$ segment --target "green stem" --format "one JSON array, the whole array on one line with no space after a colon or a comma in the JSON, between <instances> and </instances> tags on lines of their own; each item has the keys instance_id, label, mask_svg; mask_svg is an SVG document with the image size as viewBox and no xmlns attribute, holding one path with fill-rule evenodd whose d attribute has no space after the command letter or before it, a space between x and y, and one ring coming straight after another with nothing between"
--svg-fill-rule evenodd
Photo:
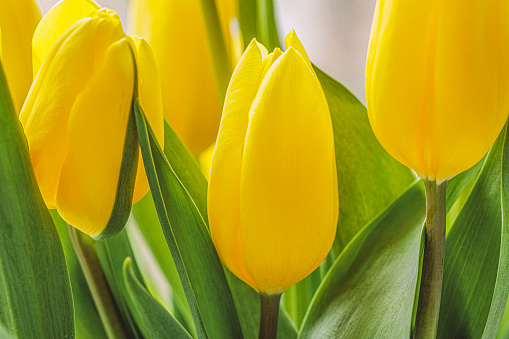
<instances>
[{"instance_id":1,"label":"green stem","mask_svg":"<svg viewBox=\"0 0 509 339\"><path fill-rule=\"evenodd\" d=\"M224 101L227 89L232 71L230 61L223 34L215 0L201 0L202 10L204 16L208 39L211 50L214 67L216 83L217 85L219 97L219 101L222 107Z\"/></svg>"},{"instance_id":2,"label":"green stem","mask_svg":"<svg viewBox=\"0 0 509 339\"><path fill-rule=\"evenodd\" d=\"M108 338L115 339L129 338L128 330L124 327L120 313L107 282L98 257L95 251L93 244L94 240L79 231L72 226L68 226L70 236L74 249L79 261L92 296Z\"/></svg>"},{"instance_id":3,"label":"green stem","mask_svg":"<svg viewBox=\"0 0 509 339\"><path fill-rule=\"evenodd\" d=\"M278 321L279 309L281 294L274 294L270 295L262 293L260 293L261 307L260 323L259 332L259 339L277 339L277 331Z\"/></svg>"},{"instance_id":4,"label":"green stem","mask_svg":"<svg viewBox=\"0 0 509 339\"><path fill-rule=\"evenodd\" d=\"M427 211L426 216L425 241L422 271L421 283L418 302L416 322L414 336L415 339L432 339L436 338L440 306L443 275L445 248L446 222L446 182L439 184L435 181L424 180L426 196L426 207Z\"/></svg>"}]
</instances>

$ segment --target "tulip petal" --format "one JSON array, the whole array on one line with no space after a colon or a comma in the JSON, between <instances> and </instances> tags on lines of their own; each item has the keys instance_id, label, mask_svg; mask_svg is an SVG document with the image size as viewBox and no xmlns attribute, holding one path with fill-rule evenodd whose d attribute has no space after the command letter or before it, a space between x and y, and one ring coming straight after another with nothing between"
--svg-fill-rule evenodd
<instances>
[{"instance_id":1,"label":"tulip petal","mask_svg":"<svg viewBox=\"0 0 509 339\"><path fill-rule=\"evenodd\" d=\"M309 57L306 50L305 49L300 40L297 36L295 32L295 30L291 30L287 35L285 38L285 46L288 50L291 46L292 47L298 52L299 52L309 66L312 69L312 65Z\"/></svg>"},{"instance_id":2,"label":"tulip petal","mask_svg":"<svg viewBox=\"0 0 509 339\"><path fill-rule=\"evenodd\" d=\"M20 120L24 128L28 143L36 177L44 200L49 208L56 208L56 195L60 173L64 161L68 143L68 132L67 127L69 114L77 96L85 87L94 71L95 65L102 64L102 58L107 47L117 37L113 30L116 26L115 21L83 19L73 30L68 30L58 39L35 80L20 114Z\"/></svg>"},{"instance_id":3,"label":"tulip petal","mask_svg":"<svg viewBox=\"0 0 509 339\"><path fill-rule=\"evenodd\" d=\"M151 49L149 45L144 39L135 37L128 37L136 56L138 89L139 102L142 107L146 117L161 147L164 147L164 123L161 88L161 82L157 66ZM133 200L133 204L137 202L149 191L149 186L140 150L137 174Z\"/></svg>"},{"instance_id":4,"label":"tulip petal","mask_svg":"<svg viewBox=\"0 0 509 339\"><path fill-rule=\"evenodd\" d=\"M240 215L245 260L248 271L262 291L266 293L280 293L299 281L318 266L330 250L336 229L334 193L332 189L336 173L332 156L334 144L332 124L326 99L319 83L303 57L291 46L273 65L265 77L251 108L249 124L243 153L241 174Z\"/></svg>"},{"instance_id":5,"label":"tulip petal","mask_svg":"<svg viewBox=\"0 0 509 339\"><path fill-rule=\"evenodd\" d=\"M509 57L509 23L507 19L509 5L507 1L499 0L488 3L480 1L467 6L459 1L443 1L434 0L425 2L401 1L389 1L378 3L373 23L366 73L366 93L370 123L377 138L387 151L400 162L415 170L421 177L440 181L445 180L471 167L484 156L497 137L507 118L509 111L509 96L502 94L509 92L509 68L506 61Z\"/></svg>"},{"instance_id":6,"label":"tulip petal","mask_svg":"<svg viewBox=\"0 0 509 339\"><path fill-rule=\"evenodd\" d=\"M124 151L124 141L126 137L126 130L132 104L132 97L134 86L134 74L135 66L131 48L127 39L123 39L107 48L103 63L95 73L85 89L77 98L69 118L69 143L67 155L61 173L57 196L57 209L62 218L72 225L93 237L97 237L103 232L109 221L115 206L117 189L120 181L120 174ZM132 192L128 200L132 199ZM126 220L130 211L127 211Z\"/></svg>"},{"instance_id":7,"label":"tulip petal","mask_svg":"<svg viewBox=\"0 0 509 339\"><path fill-rule=\"evenodd\" d=\"M164 0L134 1L135 6L140 9L143 17L134 21L134 33L147 39L151 45L156 60L159 67L162 83L164 116L195 157L215 141L221 116L221 106L217 89L212 60L212 55L208 41L200 0L170 1Z\"/></svg>"},{"instance_id":8,"label":"tulip petal","mask_svg":"<svg viewBox=\"0 0 509 339\"><path fill-rule=\"evenodd\" d=\"M0 41L0 55L2 58L2 64L5 71L10 90L17 112L19 112L28 93L33 79L31 69L32 57L31 40L41 16L34 0L17 0L15 1L0 1L0 27L3 37ZM2 49L4 52L2 56Z\"/></svg>"},{"instance_id":9,"label":"tulip petal","mask_svg":"<svg viewBox=\"0 0 509 339\"><path fill-rule=\"evenodd\" d=\"M210 180L208 190L208 202L209 220L212 238L220 257L228 268L237 276L257 290L256 285L247 272L244 262L242 243L242 236L240 228L240 180L242 153L249 116L249 110L258 90L264 65L263 58L264 50L260 48L254 39L250 44L241 58L233 74L227 91L224 109L211 167Z\"/></svg>"},{"instance_id":10,"label":"tulip petal","mask_svg":"<svg viewBox=\"0 0 509 339\"><path fill-rule=\"evenodd\" d=\"M101 8L101 7L91 0L63 0L52 7L43 17L34 33L32 42L33 50L33 74L36 75L50 51L53 45L61 34L76 22L90 15Z\"/></svg>"}]
</instances>

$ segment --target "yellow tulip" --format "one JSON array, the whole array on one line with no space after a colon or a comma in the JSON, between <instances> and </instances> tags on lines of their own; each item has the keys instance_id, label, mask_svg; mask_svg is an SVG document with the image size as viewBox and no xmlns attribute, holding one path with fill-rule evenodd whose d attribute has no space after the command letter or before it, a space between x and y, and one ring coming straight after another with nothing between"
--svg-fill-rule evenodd
<instances>
[{"instance_id":1,"label":"yellow tulip","mask_svg":"<svg viewBox=\"0 0 509 339\"><path fill-rule=\"evenodd\" d=\"M509 108L509 3L505 0L460 2L461 1L428 1L380 0L377 5L372 27L366 70L366 94L369 119L374 132L381 145L398 161L411 168L424 179L442 182L473 166L485 155L497 137L508 117Z\"/></svg>"},{"instance_id":2,"label":"yellow tulip","mask_svg":"<svg viewBox=\"0 0 509 339\"><path fill-rule=\"evenodd\" d=\"M318 267L329 251L335 236L338 209L336 167L334 155L334 140L330 114L325 96L304 48L292 30L286 40L288 50L283 53L277 48L269 54L264 46L253 40L242 56L232 76L227 93L219 132L213 156L208 192L208 207L211 235L219 255L229 270L256 290L265 294L279 294L305 277Z\"/></svg>"},{"instance_id":3,"label":"yellow tulip","mask_svg":"<svg viewBox=\"0 0 509 339\"><path fill-rule=\"evenodd\" d=\"M221 115L221 108L214 73L214 68L203 15L200 0L132 0L131 4L132 32L146 39L151 43L155 58L160 68L163 96L164 116L196 158L204 150L213 143L216 137ZM229 23L236 15L237 9L235 0L221 0L216 1L226 42L230 42L229 33Z\"/></svg>"},{"instance_id":4,"label":"yellow tulip","mask_svg":"<svg viewBox=\"0 0 509 339\"><path fill-rule=\"evenodd\" d=\"M148 190L148 184L138 146L133 116L130 112L132 108L133 94L138 95L145 112L159 142L163 144L163 131L162 100L157 69L149 46L145 41L126 36L116 13L87 0L65 0L56 5L43 18L34 35L34 68L41 66L20 115L20 120L24 128L36 177L43 197L48 208L56 208L65 221L98 240L106 238L122 229L128 217L131 204L139 200Z\"/></svg>"},{"instance_id":5,"label":"yellow tulip","mask_svg":"<svg viewBox=\"0 0 509 339\"><path fill-rule=\"evenodd\" d=\"M39 9L33 0L2 0L0 3L0 55L7 80L15 106L19 113L32 83L32 62L31 43L33 34L40 19Z\"/></svg>"}]
</instances>

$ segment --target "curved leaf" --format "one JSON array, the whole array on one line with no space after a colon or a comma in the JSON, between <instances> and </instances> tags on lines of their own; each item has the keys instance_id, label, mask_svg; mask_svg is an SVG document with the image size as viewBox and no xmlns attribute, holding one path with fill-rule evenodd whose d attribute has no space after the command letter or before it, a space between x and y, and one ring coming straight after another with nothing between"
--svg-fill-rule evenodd
<instances>
[{"instance_id":1,"label":"curved leaf","mask_svg":"<svg viewBox=\"0 0 509 339\"><path fill-rule=\"evenodd\" d=\"M192 198L175 173L162 150L155 140L152 132L147 123L138 101L135 105L136 118L142 155L159 219L166 239L179 273L194 320L198 338L242 338L242 332L231 293L222 266L207 229L206 224Z\"/></svg>"},{"instance_id":2,"label":"curved leaf","mask_svg":"<svg viewBox=\"0 0 509 339\"><path fill-rule=\"evenodd\" d=\"M425 203L423 187L419 179L385 211L359 233L345 249L332 267L319 288L304 320L299 338L409 338L418 276L420 246L425 216Z\"/></svg>"},{"instance_id":3,"label":"curved leaf","mask_svg":"<svg viewBox=\"0 0 509 339\"><path fill-rule=\"evenodd\" d=\"M74 338L74 314L70 283L63 251L55 226L39 191L29 155L28 146L11 99L3 71L0 64L0 322L4 328L18 338Z\"/></svg>"},{"instance_id":4,"label":"curved leaf","mask_svg":"<svg viewBox=\"0 0 509 339\"><path fill-rule=\"evenodd\" d=\"M342 85L316 67L314 68L322 86L330 109L334 131L340 208L336 238L333 248L335 258L357 233L363 227L375 217L383 211L415 180L415 176L410 170L393 159L382 147L375 138L369 123L366 108L359 100Z\"/></svg>"},{"instance_id":5,"label":"curved leaf","mask_svg":"<svg viewBox=\"0 0 509 339\"><path fill-rule=\"evenodd\" d=\"M500 324L509 292L509 183L509 143L506 126L493 146L465 204L447 237L446 244L443 289L438 331L438 338L495 338Z\"/></svg>"},{"instance_id":6,"label":"curved leaf","mask_svg":"<svg viewBox=\"0 0 509 339\"><path fill-rule=\"evenodd\" d=\"M61 240L69 273L71 283L74 306L75 327L76 335L76 339L87 339L91 338L98 339L106 339L107 336L96 308L79 262L70 239L67 223L59 216L57 210L49 210Z\"/></svg>"},{"instance_id":7,"label":"curved leaf","mask_svg":"<svg viewBox=\"0 0 509 339\"><path fill-rule=\"evenodd\" d=\"M168 338L168 336L177 339L190 339L192 338L174 317L160 304L152 296L143 286L138 280L135 275L132 266L132 262L130 258L126 258L123 265L123 273L124 283L127 290L128 294L138 313L140 318L143 323L149 338Z\"/></svg>"}]
</instances>

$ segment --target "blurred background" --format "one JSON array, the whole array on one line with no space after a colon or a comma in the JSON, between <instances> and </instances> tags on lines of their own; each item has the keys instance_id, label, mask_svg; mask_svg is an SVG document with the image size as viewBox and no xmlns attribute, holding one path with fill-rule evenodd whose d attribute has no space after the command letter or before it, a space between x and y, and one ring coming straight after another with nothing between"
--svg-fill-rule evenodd
<instances>
[{"instance_id":1,"label":"blurred background","mask_svg":"<svg viewBox=\"0 0 509 339\"><path fill-rule=\"evenodd\" d=\"M344 85L365 104L364 81L364 72L371 22L375 6L376 0L274 0L278 26L282 39L291 29L295 29L299 37L302 41L312 61L319 67ZM125 22L127 15L127 4L129 0L95 0L102 6L116 10ZM54 5L59 0L38 0L42 12L44 13Z\"/></svg>"}]
</instances>

